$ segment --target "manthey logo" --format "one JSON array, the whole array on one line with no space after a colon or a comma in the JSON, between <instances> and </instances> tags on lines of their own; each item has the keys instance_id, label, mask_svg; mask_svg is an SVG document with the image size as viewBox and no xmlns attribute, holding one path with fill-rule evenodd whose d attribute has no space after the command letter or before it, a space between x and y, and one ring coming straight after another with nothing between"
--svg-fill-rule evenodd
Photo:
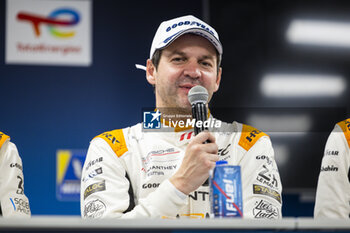
<instances>
[{"instance_id":1,"label":"manthey logo","mask_svg":"<svg viewBox=\"0 0 350 233\"><path fill-rule=\"evenodd\" d=\"M35 36L40 38L41 33L40 26L43 25L47 26L48 30L52 36L59 38L70 38L75 36L76 32L73 30L66 31L61 29L65 27L70 27L76 25L80 22L80 17L79 13L75 10L68 8L58 8L50 13L48 16L44 16L32 13L26 12L19 12L17 15L17 20L21 22L28 22L32 24Z\"/></svg>"}]
</instances>

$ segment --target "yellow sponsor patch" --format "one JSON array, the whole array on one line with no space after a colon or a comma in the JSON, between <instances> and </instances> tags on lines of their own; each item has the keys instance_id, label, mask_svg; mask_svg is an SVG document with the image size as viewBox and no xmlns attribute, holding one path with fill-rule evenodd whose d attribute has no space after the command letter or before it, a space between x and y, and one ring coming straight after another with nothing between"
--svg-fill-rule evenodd
<instances>
[{"instance_id":1,"label":"yellow sponsor patch","mask_svg":"<svg viewBox=\"0 0 350 233\"><path fill-rule=\"evenodd\" d=\"M342 129L346 139L349 147L350 147L350 118L349 118L345 120L338 123L337 123L341 128Z\"/></svg>"},{"instance_id":2,"label":"yellow sponsor patch","mask_svg":"<svg viewBox=\"0 0 350 233\"><path fill-rule=\"evenodd\" d=\"M84 200L89 196L94 193L97 192L103 191L107 189L106 188L105 180L103 180L103 181L92 184L87 187L84 192Z\"/></svg>"},{"instance_id":3,"label":"yellow sponsor patch","mask_svg":"<svg viewBox=\"0 0 350 233\"><path fill-rule=\"evenodd\" d=\"M175 217L162 216L161 218L164 219L168 219L183 218L199 219L203 219L207 216L203 213L192 213L188 214L179 214ZM209 215L208 216L209 218Z\"/></svg>"},{"instance_id":4,"label":"yellow sponsor patch","mask_svg":"<svg viewBox=\"0 0 350 233\"><path fill-rule=\"evenodd\" d=\"M247 151L255 144L257 140L263 136L268 136L268 135L261 131L251 126L243 124L243 126L241 136L238 144L242 147Z\"/></svg>"},{"instance_id":5,"label":"yellow sponsor patch","mask_svg":"<svg viewBox=\"0 0 350 233\"><path fill-rule=\"evenodd\" d=\"M122 156L124 153L128 151L128 148L127 148L124 136L122 129L118 129L116 130L110 131L100 134L94 138L99 137L103 139L107 142L118 157Z\"/></svg>"},{"instance_id":6,"label":"yellow sponsor patch","mask_svg":"<svg viewBox=\"0 0 350 233\"><path fill-rule=\"evenodd\" d=\"M253 187L253 192L254 194L258 194L265 195L271 197L275 199L280 203L281 203L281 194L276 191L264 186L254 184Z\"/></svg>"},{"instance_id":7,"label":"yellow sponsor patch","mask_svg":"<svg viewBox=\"0 0 350 233\"><path fill-rule=\"evenodd\" d=\"M205 214L203 213L192 213L188 214L181 214L181 216L190 217L188 218L195 219L201 219L205 218Z\"/></svg>"},{"instance_id":8,"label":"yellow sponsor patch","mask_svg":"<svg viewBox=\"0 0 350 233\"><path fill-rule=\"evenodd\" d=\"M1 132L0 133L0 149L1 147L5 141L9 138L9 136Z\"/></svg>"}]
</instances>

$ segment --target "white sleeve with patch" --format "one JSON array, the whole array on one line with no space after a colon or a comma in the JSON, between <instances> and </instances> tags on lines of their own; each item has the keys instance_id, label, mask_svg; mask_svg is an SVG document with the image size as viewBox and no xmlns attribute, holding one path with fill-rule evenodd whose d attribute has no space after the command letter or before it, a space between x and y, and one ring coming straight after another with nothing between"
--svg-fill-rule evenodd
<instances>
[{"instance_id":1,"label":"white sleeve with patch","mask_svg":"<svg viewBox=\"0 0 350 233\"><path fill-rule=\"evenodd\" d=\"M339 125L336 125L329 137L326 144L323 158L318 181L314 213L314 218L349 218L350 210L350 195L349 172L350 158L349 147L345 135Z\"/></svg>"},{"instance_id":2,"label":"white sleeve with patch","mask_svg":"<svg viewBox=\"0 0 350 233\"><path fill-rule=\"evenodd\" d=\"M281 208L282 210L282 185L278 169L275 161L273 148L270 140L268 136L262 136L244 155L239 164L241 166L242 174L243 206L244 218L265 219L278 219L282 218Z\"/></svg>"},{"instance_id":3,"label":"white sleeve with patch","mask_svg":"<svg viewBox=\"0 0 350 233\"><path fill-rule=\"evenodd\" d=\"M18 153L16 146L8 140L0 147L0 200L1 210L3 217L30 217L31 213L28 199L24 193L24 178L22 168L22 161Z\"/></svg>"},{"instance_id":4,"label":"white sleeve with patch","mask_svg":"<svg viewBox=\"0 0 350 233\"><path fill-rule=\"evenodd\" d=\"M87 155L83 170L81 188L81 214L83 218L137 218L144 217L159 218L162 216L175 216L182 207L187 203L187 199L183 199L177 192L176 188L171 184L169 180L165 180L156 190L145 197L135 201L133 187L131 187L131 183L122 159L116 155L107 142L100 138L96 138L91 143ZM101 174L95 176L97 169L101 169ZM132 151L127 151L122 156L126 156ZM140 172L138 171L129 171L132 172Z\"/></svg>"}]
</instances>

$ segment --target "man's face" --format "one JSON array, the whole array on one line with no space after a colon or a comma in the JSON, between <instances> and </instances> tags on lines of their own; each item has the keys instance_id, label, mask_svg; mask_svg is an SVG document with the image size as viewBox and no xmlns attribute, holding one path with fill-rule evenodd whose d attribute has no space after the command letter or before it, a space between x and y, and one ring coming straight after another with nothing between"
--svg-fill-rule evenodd
<instances>
[{"instance_id":1,"label":"man's face","mask_svg":"<svg viewBox=\"0 0 350 233\"><path fill-rule=\"evenodd\" d=\"M156 108L185 108L189 108L190 104L188 100L188 92L193 86L200 85L206 88L208 91L209 96L208 101L209 102L214 92L218 90L221 77L221 67L218 73L217 70L217 60L216 51L213 45L206 39L200 36L192 34L186 34L173 41L168 47L163 50L157 70L149 59L147 62L147 78L150 83L155 85L156 103Z\"/></svg>"}]
</instances>

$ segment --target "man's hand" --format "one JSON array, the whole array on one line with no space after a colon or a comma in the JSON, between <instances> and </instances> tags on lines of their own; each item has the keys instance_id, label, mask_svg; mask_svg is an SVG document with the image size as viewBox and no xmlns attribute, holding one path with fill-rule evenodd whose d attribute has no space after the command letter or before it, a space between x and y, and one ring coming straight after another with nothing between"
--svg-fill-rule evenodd
<instances>
[{"instance_id":1,"label":"man's hand","mask_svg":"<svg viewBox=\"0 0 350 233\"><path fill-rule=\"evenodd\" d=\"M201 132L193 138L187 147L186 150L183 161L178 171L170 178L170 182L180 191L187 195L191 192L195 190L202 185L209 176L209 171L215 167L215 162L219 160L218 151L218 147L215 141L215 137L211 133L207 132ZM205 143L208 139L209 143Z\"/></svg>"}]
</instances>

